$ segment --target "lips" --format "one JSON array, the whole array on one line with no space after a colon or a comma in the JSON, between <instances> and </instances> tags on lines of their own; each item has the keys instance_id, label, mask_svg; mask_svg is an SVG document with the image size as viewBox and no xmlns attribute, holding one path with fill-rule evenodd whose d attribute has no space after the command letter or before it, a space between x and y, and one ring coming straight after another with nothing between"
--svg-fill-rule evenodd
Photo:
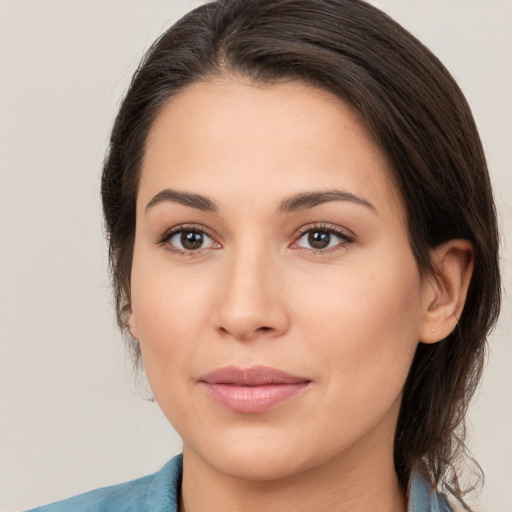
<instances>
[{"instance_id":1,"label":"lips","mask_svg":"<svg viewBox=\"0 0 512 512\"><path fill-rule=\"evenodd\" d=\"M260 413L270 410L291 399L307 388L311 381L306 378L293 375L278 369L261 366L256 366L244 369L232 366L228 366L213 371L201 377L199 381L210 398L215 402L227 409L236 412L253 414Z\"/></svg>"}]
</instances>

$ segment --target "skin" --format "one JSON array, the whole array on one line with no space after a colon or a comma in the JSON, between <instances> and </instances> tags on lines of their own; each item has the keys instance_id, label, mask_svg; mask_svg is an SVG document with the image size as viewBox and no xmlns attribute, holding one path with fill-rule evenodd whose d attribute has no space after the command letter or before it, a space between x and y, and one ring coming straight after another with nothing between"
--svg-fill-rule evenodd
<instances>
[{"instance_id":1,"label":"skin","mask_svg":"<svg viewBox=\"0 0 512 512\"><path fill-rule=\"evenodd\" d=\"M464 299L472 263L470 247L463 241L453 241L432 254L445 271L441 279L422 279L411 251L401 201L393 186L383 154L350 108L328 93L299 83L257 85L229 77L192 85L171 100L156 119L148 138L138 193L129 328L140 343L145 370L157 402L184 442L184 467L181 510L266 511L399 511L407 508L393 468L393 440L402 391L418 341L437 342L452 330ZM230 411L213 401L198 382L203 374L229 364L243 368L264 364L310 380L306 390L265 413L247 414ZM206 232L198 249L185 250L180 231ZM328 195L300 207L289 198L325 191L343 192L343 196ZM313 250L308 236L316 230L331 238L327 248ZM205 196L211 204L186 204L176 192ZM163 240L172 227L179 231Z\"/></svg>"}]
</instances>

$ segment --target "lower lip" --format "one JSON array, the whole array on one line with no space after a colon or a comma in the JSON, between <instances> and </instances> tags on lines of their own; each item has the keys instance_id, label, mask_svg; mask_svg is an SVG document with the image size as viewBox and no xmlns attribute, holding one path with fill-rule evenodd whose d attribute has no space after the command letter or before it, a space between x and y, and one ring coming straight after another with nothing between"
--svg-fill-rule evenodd
<instances>
[{"instance_id":1,"label":"lower lip","mask_svg":"<svg viewBox=\"0 0 512 512\"><path fill-rule=\"evenodd\" d=\"M302 391L308 386L308 382L263 385L259 386L245 386L225 384L214 384L202 382L202 384L211 398L216 402L227 409L236 412L253 414L265 412L274 408L286 401L292 398Z\"/></svg>"}]
</instances>

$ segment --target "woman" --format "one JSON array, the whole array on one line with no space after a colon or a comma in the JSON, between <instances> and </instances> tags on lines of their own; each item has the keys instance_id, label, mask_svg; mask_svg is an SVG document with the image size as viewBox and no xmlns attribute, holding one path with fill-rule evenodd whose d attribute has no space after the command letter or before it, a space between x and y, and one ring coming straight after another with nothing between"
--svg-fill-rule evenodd
<instances>
[{"instance_id":1,"label":"woman","mask_svg":"<svg viewBox=\"0 0 512 512\"><path fill-rule=\"evenodd\" d=\"M222 0L195 9L162 36L150 50L136 74L116 120L103 173L102 194L120 327L129 331L136 358L141 358L156 400L183 440L183 456L173 459L159 473L123 485L99 490L39 510L330 510L450 510L446 497L435 489L463 500L454 465L463 448L464 414L481 372L485 339L499 312L498 242L494 206L483 152L468 105L450 75L433 55L401 27L366 3L353 0Z\"/></svg>"}]
</instances>

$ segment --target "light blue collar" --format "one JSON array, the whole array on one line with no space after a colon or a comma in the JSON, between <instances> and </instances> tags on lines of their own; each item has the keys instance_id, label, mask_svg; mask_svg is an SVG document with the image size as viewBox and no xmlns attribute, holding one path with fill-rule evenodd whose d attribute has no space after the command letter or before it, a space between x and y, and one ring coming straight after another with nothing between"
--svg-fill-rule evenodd
<instances>
[{"instance_id":1,"label":"light blue collar","mask_svg":"<svg viewBox=\"0 0 512 512\"><path fill-rule=\"evenodd\" d=\"M412 472L409 487L409 495L408 512L452 512L444 495L438 493L423 476L416 472Z\"/></svg>"}]
</instances>

